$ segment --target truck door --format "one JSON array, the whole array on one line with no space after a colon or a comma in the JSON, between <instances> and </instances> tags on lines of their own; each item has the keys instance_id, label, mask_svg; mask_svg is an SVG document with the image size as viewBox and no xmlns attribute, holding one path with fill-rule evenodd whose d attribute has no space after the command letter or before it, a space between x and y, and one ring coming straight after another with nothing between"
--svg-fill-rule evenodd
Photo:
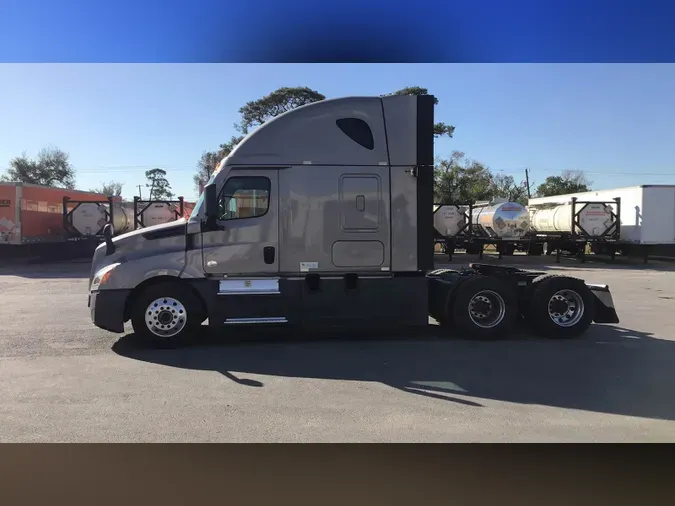
<instances>
[{"instance_id":1,"label":"truck door","mask_svg":"<svg viewBox=\"0 0 675 506\"><path fill-rule=\"evenodd\" d=\"M278 220L279 213L278 184L278 171L274 169L235 169L229 174L218 195L218 220L219 230L204 232L202 236L202 258L205 273L218 279L218 291L214 315L209 317L210 325L217 325L231 323L264 323L285 322L287 316L284 304L283 290L279 283ZM220 321L211 321L214 316Z\"/></svg>"}]
</instances>

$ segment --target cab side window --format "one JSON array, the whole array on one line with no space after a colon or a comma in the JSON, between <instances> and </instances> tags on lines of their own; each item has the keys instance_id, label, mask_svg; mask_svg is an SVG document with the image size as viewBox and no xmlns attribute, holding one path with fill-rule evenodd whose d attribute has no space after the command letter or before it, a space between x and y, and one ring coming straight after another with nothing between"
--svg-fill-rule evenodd
<instances>
[{"instance_id":1,"label":"cab side window","mask_svg":"<svg viewBox=\"0 0 675 506\"><path fill-rule=\"evenodd\" d=\"M220 194L218 202L218 218L220 221L259 217L265 215L269 208L269 200L271 185L270 181L267 177L251 176L242 177L236 176L227 180Z\"/></svg>"}]
</instances>

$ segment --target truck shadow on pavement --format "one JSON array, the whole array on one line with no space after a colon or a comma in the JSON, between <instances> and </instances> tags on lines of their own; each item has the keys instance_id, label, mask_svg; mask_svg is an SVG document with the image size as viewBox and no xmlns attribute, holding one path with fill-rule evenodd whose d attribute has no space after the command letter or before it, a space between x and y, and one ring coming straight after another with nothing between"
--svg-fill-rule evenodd
<instances>
[{"instance_id":1,"label":"truck shadow on pavement","mask_svg":"<svg viewBox=\"0 0 675 506\"><path fill-rule=\"evenodd\" d=\"M79 261L73 261L61 262L12 265L10 264L5 265L0 260L0 276L13 276L30 279L85 279L89 277L91 264L91 258Z\"/></svg>"},{"instance_id":2,"label":"truck shadow on pavement","mask_svg":"<svg viewBox=\"0 0 675 506\"><path fill-rule=\"evenodd\" d=\"M151 350L135 342L132 335L126 335L113 345L113 351L124 357L184 369L217 371L230 380L245 387L264 388L264 383L257 379L247 378L248 374L380 383L411 394L481 408L484 399L675 421L675 342L656 338L651 335L613 326L594 325L582 339L557 341L520 336L500 341L482 342L437 337L437 327L431 325L413 336L409 333L398 335L353 334L348 338L334 334L291 335L275 331L232 334L227 338L207 334L199 345L179 350Z\"/></svg>"}]
</instances>

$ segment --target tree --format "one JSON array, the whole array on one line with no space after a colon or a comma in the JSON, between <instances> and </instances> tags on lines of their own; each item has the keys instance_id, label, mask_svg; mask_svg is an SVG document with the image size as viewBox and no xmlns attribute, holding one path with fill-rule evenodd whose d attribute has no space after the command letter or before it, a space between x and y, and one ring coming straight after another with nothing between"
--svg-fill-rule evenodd
<instances>
[{"instance_id":1,"label":"tree","mask_svg":"<svg viewBox=\"0 0 675 506\"><path fill-rule=\"evenodd\" d=\"M479 162L465 158L465 153L454 150L450 158L438 160L435 169L435 200L439 203L453 203L472 204L477 201L493 199L494 185L492 174L489 169Z\"/></svg>"},{"instance_id":2,"label":"tree","mask_svg":"<svg viewBox=\"0 0 675 506\"><path fill-rule=\"evenodd\" d=\"M566 170L559 176L550 176L546 178L545 182L537 187L536 194L538 197L542 197L560 195L590 191L592 183L592 181L588 180L583 171L574 171Z\"/></svg>"},{"instance_id":3,"label":"tree","mask_svg":"<svg viewBox=\"0 0 675 506\"><path fill-rule=\"evenodd\" d=\"M6 181L11 181L50 186L64 187L72 190L75 186L75 172L69 160L69 154L55 147L50 146L39 151L36 159L30 159L24 152L20 157L16 157L11 160L9 169L6 172L2 179Z\"/></svg>"},{"instance_id":4,"label":"tree","mask_svg":"<svg viewBox=\"0 0 675 506\"><path fill-rule=\"evenodd\" d=\"M511 202L517 202L523 205L527 205L527 184L524 180L517 184L513 176L502 174L494 174L492 177L492 198L504 198Z\"/></svg>"},{"instance_id":5,"label":"tree","mask_svg":"<svg viewBox=\"0 0 675 506\"><path fill-rule=\"evenodd\" d=\"M99 193L109 197L120 197L122 193L123 183L112 181L108 183L102 183L100 187L95 189L91 189L90 191L95 193Z\"/></svg>"},{"instance_id":6,"label":"tree","mask_svg":"<svg viewBox=\"0 0 675 506\"><path fill-rule=\"evenodd\" d=\"M405 87L392 93L383 96L404 95L412 95L416 96L421 95L429 95L428 89L417 86L413 86L409 87ZM453 137L455 127L442 122L434 123L434 135L436 138L444 136ZM437 97L434 101L436 105L440 102Z\"/></svg>"},{"instance_id":7,"label":"tree","mask_svg":"<svg viewBox=\"0 0 675 506\"><path fill-rule=\"evenodd\" d=\"M219 150L213 152L205 151L198 162L197 167L197 173L192 177L195 185L195 189L199 192L200 184L206 183L212 175L220 161L230 153L243 138L243 136L233 136L228 142L220 145Z\"/></svg>"},{"instance_id":8,"label":"tree","mask_svg":"<svg viewBox=\"0 0 675 506\"><path fill-rule=\"evenodd\" d=\"M235 125L240 132L246 135L251 127L262 125L265 122L283 113L303 105L323 100L326 98L324 95L307 87L281 87L268 95L256 100L248 102L238 110L242 118L239 124Z\"/></svg>"},{"instance_id":9,"label":"tree","mask_svg":"<svg viewBox=\"0 0 675 506\"><path fill-rule=\"evenodd\" d=\"M160 168L157 168L146 171L145 175L148 181L145 186L150 188L150 193L149 200L156 200L171 199L174 195L171 191L170 185L166 177L166 171Z\"/></svg>"}]
</instances>

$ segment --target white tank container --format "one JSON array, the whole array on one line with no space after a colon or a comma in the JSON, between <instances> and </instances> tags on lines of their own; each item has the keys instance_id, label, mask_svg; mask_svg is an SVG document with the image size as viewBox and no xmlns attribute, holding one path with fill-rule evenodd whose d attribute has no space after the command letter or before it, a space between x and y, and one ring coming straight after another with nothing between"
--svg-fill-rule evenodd
<instances>
[{"instance_id":1,"label":"white tank container","mask_svg":"<svg viewBox=\"0 0 675 506\"><path fill-rule=\"evenodd\" d=\"M98 205L94 203L81 203L72 213L72 227L82 235L95 235L107 222L106 212L108 205ZM144 210L142 217L144 227L170 222L176 220L176 213L180 208L173 204L140 202L137 208L139 212ZM113 206L113 218L114 234L118 235L134 230L134 207L132 202L116 202Z\"/></svg>"},{"instance_id":2,"label":"white tank container","mask_svg":"<svg viewBox=\"0 0 675 506\"><path fill-rule=\"evenodd\" d=\"M466 224L466 216L467 208L461 206L447 205L434 205L434 226L438 233L445 237L450 238L458 234Z\"/></svg>"},{"instance_id":3,"label":"white tank container","mask_svg":"<svg viewBox=\"0 0 675 506\"><path fill-rule=\"evenodd\" d=\"M556 232L567 233L571 232L573 216L571 203L545 208L536 208L530 207L530 215L532 228L537 232L546 233ZM578 221L583 231L577 227L577 233L581 234L585 233L592 237L598 237L605 233L614 223L612 215L613 210L611 206L600 203L578 204L575 209L578 214Z\"/></svg>"},{"instance_id":4,"label":"white tank container","mask_svg":"<svg viewBox=\"0 0 675 506\"><path fill-rule=\"evenodd\" d=\"M523 238L531 229L530 222L530 216L526 207L518 203L510 202L505 202L492 205L477 207L472 210L472 221L473 225L479 227L487 236L499 239L514 240Z\"/></svg>"},{"instance_id":5,"label":"white tank container","mask_svg":"<svg viewBox=\"0 0 675 506\"><path fill-rule=\"evenodd\" d=\"M176 214L179 209L177 205L157 202L149 204L146 202L139 202L137 209L139 213L143 211L142 215L138 217L142 220L144 227L167 223L176 219ZM131 213L133 218L133 204L131 204Z\"/></svg>"},{"instance_id":6,"label":"white tank container","mask_svg":"<svg viewBox=\"0 0 675 506\"><path fill-rule=\"evenodd\" d=\"M73 210L71 215L73 228L82 235L95 235L107 222L106 210L108 206L91 203L82 203ZM113 206L113 224L115 236L133 229L133 209L125 209L124 204L116 203Z\"/></svg>"}]
</instances>

